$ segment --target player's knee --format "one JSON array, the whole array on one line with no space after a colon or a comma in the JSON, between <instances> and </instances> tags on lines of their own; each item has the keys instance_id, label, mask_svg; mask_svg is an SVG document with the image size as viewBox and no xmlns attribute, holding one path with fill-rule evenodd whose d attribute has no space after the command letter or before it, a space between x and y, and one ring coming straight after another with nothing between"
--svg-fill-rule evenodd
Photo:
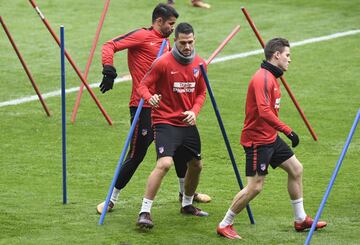
<instances>
[{"instance_id":1,"label":"player's knee","mask_svg":"<svg viewBox=\"0 0 360 245\"><path fill-rule=\"evenodd\" d=\"M146 155L146 151L142 151L144 152L135 152L132 157L134 162L141 163L145 157Z\"/></svg>"},{"instance_id":2,"label":"player's knee","mask_svg":"<svg viewBox=\"0 0 360 245\"><path fill-rule=\"evenodd\" d=\"M299 163L297 171L297 174L300 178L303 174L303 165L300 163Z\"/></svg>"},{"instance_id":3,"label":"player's knee","mask_svg":"<svg viewBox=\"0 0 360 245\"><path fill-rule=\"evenodd\" d=\"M292 177L295 179L301 178L303 174L303 167L301 163L299 162L298 162L293 169L293 171L291 173Z\"/></svg>"},{"instance_id":4,"label":"player's knee","mask_svg":"<svg viewBox=\"0 0 360 245\"><path fill-rule=\"evenodd\" d=\"M166 172L168 172L169 168L170 170L171 165L172 164L168 162L166 163L162 165L161 164L161 169Z\"/></svg>"},{"instance_id":5,"label":"player's knee","mask_svg":"<svg viewBox=\"0 0 360 245\"><path fill-rule=\"evenodd\" d=\"M255 187L254 185L253 192L255 195L256 195L260 193L262 191L263 187L262 185L256 185Z\"/></svg>"},{"instance_id":6,"label":"player's knee","mask_svg":"<svg viewBox=\"0 0 360 245\"><path fill-rule=\"evenodd\" d=\"M165 158L164 156L164 159L162 158L158 160L156 168L161 171L164 172L168 172L169 168L170 169L172 165L172 159L170 158Z\"/></svg>"},{"instance_id":7,"label":"player's knee","mask_svg":"<svg viewBox=\"0 0 360 245\"><path fill-rule=\"evenodd\" d=\"M260 193L262 191L263 187L263 183L262 181L258 181L254 183L253 183L247 187L249 188L248 190L251 194L252 195L256 195Z\"/></svg>"},{"instance_id":8,"label":"player's knee","mask_svg":"<svg viewBox=\"0 0 360 245\"><path fill-rule=\"evenodd\" d=\"M190 161L188 165L189 168L191 168L191 170L197 172L201 172L202 168L202 162L199 160L195 160L195 159L191 161Z\"/></svg>"}]
</instances>

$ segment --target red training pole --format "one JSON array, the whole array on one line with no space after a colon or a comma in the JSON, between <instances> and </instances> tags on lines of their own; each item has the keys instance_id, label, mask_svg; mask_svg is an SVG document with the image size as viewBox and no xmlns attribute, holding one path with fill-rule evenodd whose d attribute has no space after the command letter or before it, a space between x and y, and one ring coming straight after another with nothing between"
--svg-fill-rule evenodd
<instances>
[{"instance_id":1,"label":"red training pole","mask_svg":"<svg viewBox=\"0 0 360 245\"><path fill-rule=\"evenodd\" d=\"M110 2L110 0L106 0L98 26L96 32L93 42L89 57L86 66L84 76L85 79L87 79L88 74L93 58L99 37L103 24L106 15ZM71 122L75 124L75 121L82 94L83 92L84 84L81 84L77 97L73 110L71 118Z\"/></svg>"},{"instance_id":2,"label":"red training pole","mask_svg":"<svg viewBox=\"0 0 360 245\"><path fill-rule=\"evenodd\" d=\"M27 75L38 97L48 117L52 116L51 115L49 110L44 100L43 99L41 94L27 66L14 41L3 20L1 16L0 17L0 21L6 34L16 53Z\"/></svg>"},{"instance_id":3,"label":"red training pole","mask_svg":"<svg viewBox=\"0 0 360 245\"><path fill-rule=\"evenodd\" d=\"M240 29L240 25L237 25L234 29L226 38L220 45L212 54L207 60L206 63L207 65L211 63L211 62L218 54L231 39L238 33Z\"/></svg>"},{"instance_id":4,"label":"red training pole","mask_svg":"<svg viewBox=\"0 0 360 245\"><path fill-rule=\"evenodd\" d=\"M307 119L305 115L301 109L295 97L291 91L284 77L282 75L280 78L283 84L292 100L301 116L311 134L314 140L317 141L318 138ZM244 7L241 8L241 9L255 34L258 40L263 48L265 47L265 44L260 35L254 23L251 19L249 15Z\"/></svg>"},{"instance_id":5,"label":"red training pole","mask_svg":"<svg viewBox=\"0 0 360 245\"><path fill-rule=\"evenodd\" d=\"M65 49L65 55L67 59L87 89L91 96L102 113L109 124L110 125L112 125L112 121L111 119L106 112L95 95L91 88L87 83L85 79L76 65L71 57ZM57 43L60 48L60 43L59 39L55 33L50 26L50 25L43 14L40 10L38 6L36 4L34 0L29 0L29 1L47 28L50 33L53 37Z\"/></svg>"}]
</instances>

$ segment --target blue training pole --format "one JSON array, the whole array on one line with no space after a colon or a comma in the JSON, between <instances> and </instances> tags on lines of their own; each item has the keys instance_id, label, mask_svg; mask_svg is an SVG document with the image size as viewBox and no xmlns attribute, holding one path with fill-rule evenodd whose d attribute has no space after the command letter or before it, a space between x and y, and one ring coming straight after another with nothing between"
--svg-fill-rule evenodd
<instances>
[{"instance_id":1,"label":"blue training pole","mask_svg":"<svg viewBox=\"0 0 360 245\"><path fill-rule=\"evenodd\" d=\"M307 245L309 244L311 239L317 223L321 215L321 214L326 202L331 190L336 178L339 171L348 148L356 128L359 121L360 115L360 109L359 109L347 139L340 156L328 186L322 201L320 205L320 207L318 211L311 227L310 231L304 244Z\"/></svg>"},{"instance_id":2,"label":"blue training pole","mask_svg":"<svg viewBox=\"0 0 360 245\"><path fill-rule=\"evenodd\" d=\"M138 106L129 132L124 146L116 169L115 174L106 199L102 213L99 221L99 225L102 225L104 221L107 210L114 187L124 160L126 152L133 134L136 125L144 103L144 99L141 99ZM166 39L164 39L157 55L157 58L161 56L165 47L167 42Z\"/></svg>"},{"instance_id":3,"label":"blue training pole","mask_svg":"<svg viewBox=\"0 0 360 245\"><path fill-rule=\"evenodd\" d=\"M65 54L64 33L64 26L60 26L61 52L61 91L62 123L62 159L63 181L63 204L67 204L67 194L66 175L66 102L65 97L66 99L65 90L66 85L65 70Z\"/></svg>"},{"instance_id":4,"label":"blue training pole","mask_svg":"<svg viewBox=\"0 0 360 245\"><path fill-rule=\"evenodd\" d=\"M200 68L204 78L209 94L219 125L228 151L236 177L237 180L241 190L244 188L235 160L229 141L222 121L221 116L214 97L207 74L203 65L204 64L200 64ZM249 204L247 204L246 207L247 211L251 224L255 224L255 223Z\"/></svg>"}]
</instances>

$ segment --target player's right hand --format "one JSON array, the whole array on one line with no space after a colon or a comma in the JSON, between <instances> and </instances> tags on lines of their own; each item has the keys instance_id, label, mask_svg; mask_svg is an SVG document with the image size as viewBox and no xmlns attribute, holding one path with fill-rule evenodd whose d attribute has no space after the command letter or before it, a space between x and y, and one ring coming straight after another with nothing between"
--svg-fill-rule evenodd
<instances>
[{"instance_id":1,"label":"player's right hand","mask_svg":"<svg viewBox=\"0 0 360 245\"><path fill-rule=\"evenodd\" d=\"M105 65L104 64L102 73L103 75L103 79L99 87L101 92L104 93L109 90L113 88L114 80L117 76L116 70L113 66L109 65Z\"/></svg>"},{"instance_id":2,"label":"player's right hand","mask_svg":"<svg viewBox=\"0 0 360 245\"><path fill-rule=\"evenodd\" d=\"M148 103L152 106L156 108L160 106L159 105L161 98L161 94L154 94L148 101Z\"/></svg>"}]
</instances>

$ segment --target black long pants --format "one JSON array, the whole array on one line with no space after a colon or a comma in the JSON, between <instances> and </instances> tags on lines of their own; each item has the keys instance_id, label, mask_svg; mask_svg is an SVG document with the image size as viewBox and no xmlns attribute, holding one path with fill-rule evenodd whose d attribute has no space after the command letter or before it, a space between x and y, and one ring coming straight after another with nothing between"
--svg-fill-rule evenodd
<instances>
[{"instance_id":1,"label":"black long pants","mask_svg":"<svg viewBox=\"0 0 360 245\"><path fill-rule=\"evenodd\" d=\"M148 147L150 146L154 139L154 134L153 129L151 123L151 108L142 108L138 121L135 127L134 132L130 144L130 148L128 152L127 156L120 170L115 186L118 189L123 189L130 180L138 167L143 160L147 152ZM181 164L175 164L176 173L179 178L184 178L186 173L187 167L187 163ZM130 107L131 124L132 123L137 109L137 107Z\"/></svg>"}]
</instances>

